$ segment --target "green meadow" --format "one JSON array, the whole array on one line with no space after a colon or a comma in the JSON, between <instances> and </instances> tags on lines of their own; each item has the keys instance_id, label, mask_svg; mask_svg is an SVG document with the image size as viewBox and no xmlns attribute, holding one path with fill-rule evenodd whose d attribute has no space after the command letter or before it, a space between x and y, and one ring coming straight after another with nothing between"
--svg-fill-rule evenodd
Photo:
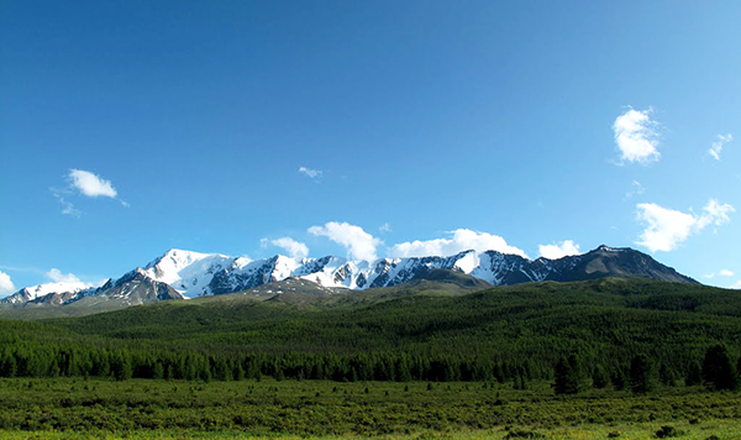
<instances>
[{"instance_id":1,"label":"green meadow","mask_svg":"<svg viewBox=\"0 0 741 440\"><path fill-rule=\"evenodd\" d=\"M704 440L708 438L731 439L741 437L741 394L730 392L709 392L701 387L662 388L643 396L610 389L592 390L573 396L555 396L549 382L531 382L528 389L518 391L508 384L477 382L422 383L358 382L248 380L237 382L201 382L146 380L115 381L111 380L57 378L53 379L5 379L0 382L0 435L4 438L86 439L91 438L205 438L387 438L391 439L484 438L573 438L577 439L618 438L627 439L660 438L663 428L667 437Z\"/></svg>"}]
</instances>

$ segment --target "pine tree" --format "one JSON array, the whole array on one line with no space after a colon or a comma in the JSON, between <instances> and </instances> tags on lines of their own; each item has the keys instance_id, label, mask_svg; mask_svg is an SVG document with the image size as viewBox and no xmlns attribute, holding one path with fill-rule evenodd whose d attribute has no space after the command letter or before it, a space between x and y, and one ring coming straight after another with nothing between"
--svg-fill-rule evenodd
<instances>
[{"instance_id":1,"label":"pine tree","mask_svg":"<svg viewBox=\"0 0 741 440\"><path fill-rule=\"evenodd\" d=\"M662 363L659 370L659 379L662 384L666 386L675 386L676 378L673 371L664 363Z\"/></svg>"},{"instance_id":2,"label":"pine tree","mask_svg":"<svg viewBox=\"0 0 741 440\"><path fill-rule=\"evenodd\" d=\"M121 381L131 379L133 372L130 358L127 353L120 352L112 356L110 366L112 372L116 380Z\"/></svg>"},{"instance_id":3,"label":"pine tree","mask_svg":"<svg viewBox=\"0 0 741 440\"><path fill-rule=\"evenodd\" d=\"M157 360L154 364L152 371L152 378L155 379L163 379L164 377L164 368L162 362L158 361Z\"/></svg>"},{"instance_id":4,"label":"pine tree","mask_svg":"<svg viewBox=\"0 0 741 440\"><path fill-rule=\"evenodd\" d=\"M654 364L652 360L643 355L637 355L632 359L630 370L630 383L632 391L637 394L642 394L652 390L655 386L654 373Z\"/></svg>"},{"instance_id":5,"label":"pine tree","mask_svg":"<svg viewBox=\"0 0 741 440\"><path fill-rule=\"evenodd\" d=\"M600 363L595 368L592 377L592 383L594 388L599 389L605 388L609 382L609 378L605 369Z\"/></svg>"},{"instance_id":6,"label":"pine tree","mask_svg":"<svg viewBox=\"0 0 741 440\"><path fill-rule=\"evenodd\" d=\"M702 370L698 362L696 360L690 364L685 381L685 386L692 386L699 385L702 381Z\"/></svg>"},{"instance_id":7,"label":"pine tree","mask_svg":"<svg viewBox=\"0 0 741 440\"><path fill-rule=\"evenodd\" d=\"M573 354L567 359L561 358L554 368L554 375L555 381L553 386L555 394L576 394L579 392L580 378L579 365L578 358Z\"/></svg>"},{"instance_id":8,"label":"pine tree","mask_svg":"<svg viewBox=\"0 0 741 440\"><path fill-rule=\"evenodd\" d=\"M620 391L625 389L626 383L626 379L625 374L622 368L617 368L611 376L611 381L613 386L616 391Z\"/></svg>"},{"instance_id":9,"label":"pine tree","mask_svg":"<svg viewBox=\"0 0 741 440\"><path fill-rule=\"evenodd\" d=\"M707 350L702 369L703 375L703 379L713 388L717 390L736 390L739 386L739 379L737 370L731 361L726 348L720 345L716 345Z\"/></svg>"}]
</instances>

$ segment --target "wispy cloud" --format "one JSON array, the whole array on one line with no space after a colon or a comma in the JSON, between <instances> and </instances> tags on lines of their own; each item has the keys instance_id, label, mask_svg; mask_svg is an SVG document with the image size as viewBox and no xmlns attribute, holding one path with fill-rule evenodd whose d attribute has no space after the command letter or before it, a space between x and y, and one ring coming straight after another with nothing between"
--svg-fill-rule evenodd
<instances>
[{"instance_id":1,"label":"wispy cloud","mask_svg":"<svg viewBox=\"0 0 741 440\"><path fill-rule=\"evenodd\" d=\"M687 240L693 233L698 233L710 225L720 226L730 221L729 213L736 212L732 205L726 204L720 204L716 199L710 199L708 203L703 209L703 214L699 215L692 213L687 213L662 207L654 203L637 204L638 213L637 217L639 221L647 225L636 244L646 247L652 252L661 251L671 251Z\"/></svg>"},{"instance_id":2,"label":"wispy cloud","mask_svg":"<svg viewBox=\"0 0 741 440\"><path fill-rule=\"evenodd\" d=\"M639 181L635 180L633 180L631 188L631 190L627 192L624 199L626 200L632 198L632 197L641 195L645 193L645 188Z\"/></svg>"},{"instance_id":3,"label":"wispy cloud","mask_svg":"<svg viewBox=\"0 0 741 440\"><path fill-rule=\"evenodd\" d=\"M279 247L285 250L291 257L296 258L306 258L309 254L309 249L307 245L303 243L297 241L289 237L283 237L271 241L272 245Z\"/></svg>"},{"instance_id":4,"label":"wispy cloud","mask_svg":"<svg viewBox=\"0 0 741 440\"><path fill-rule=\"evenodd\" d=\"M727 269L723 269L716 273L711 273L703 276L705 278L711 279L717 276L727 277L731 277L735 275L734 272L731 271Z\"/></svg>"},{"instance_id":5,"label":"wispy cloud","mask_svg":"<svg viewBox=\"0 0 741 440\"><path fill-rule=\"evenodd\" d=\"M527 258L526 253L522 250L508 244L501 236L465 229L458 229L451 232L452 237L448 238L440 238L424 241L419 240L397 244L390 248L388 254L391 257L449 256L468 250L474 250L480 252L491 250L497 251L506 254L514 254Z\"/></svg>"},{"instance_id":6,"label":"wispy cloud","mask_svg":"<svg viewBox=\"0 0 741 440\"><path fill-rule=\"evenodd\" d=\"M313 226L308 229L309 233L316 236L324 236L346 248L350 258L356 260L364 260L371 261L377 259L377 247L383 242L365 231L361 227L344 222L329 222L322 226Z\"/></svg>"},{"instance_id":7,"label":"wispy cloud","mask_svg":"<svg viewBox=\"0 0 741 440\"><path fill-rule=\"evenodd\" d=\"M657 131L658 123L652 120L650 116L653 110L649 108L648 110L640 111L631 108L616 118L613 125L614 136L615 142L620 152L622 163L627 162L635 162L644 165L646 165L659 160L660 156L658 149L658 135Z\"/></svg>"},{"instance_id":8,"label":"wispy cloud","mask_svg":"<svg viewBox=\"0 0 741 440\"><path fill-rule=\"evenodd\" d=\"M71 196L71 191L63 189L55 188L54 187L50 189L53 195L62 206L61 214L68 215L75 217L81 217L81 211L76 208L73 203L69 201L67 197Z\"/></svg>"},{"instance_id":9,"label":"wispy cloud","mask_svg":"<svg viewBox=\"0 0 741 440\"><path fill-rule=\"evenodd\" d=\"M708 151L708 153L718 161L722 160L720 156L724 145L729 142L733 141L733 137L731 133L724 135L717 135L717 139L712 145Z\"/></svg>"},{"instance_id":10,"label":"wispy cloud","mask_svg":"<svg viewBox=\"0 0 741 440\"><path fill-rule=\"evenodd\" d=\"M5 296L9 294L14 293L16 289L9 275L1 271L0 272L0 296Z\"/></svg>"},{"instance_id":11,"label":"wispy cloud","mask_svg":"<svg viewBox=\"0 0 741 440\"><path fill-rule=\"evenodd\" d=\"M307 167L301 166L298 170L299 173L303 174L313 180L317 180L321 178L323 176L323 172L322 170L312 169Z\"/></svg>"},{"instance_id":12,"label":"wispy cloud","mask_svg":"<svg viewBox=\"0 0 741 440\"><path fill-rule=\"evenodd\" d=\"M387 222L386 221L379 229L379 231L382 233L387 233L392 232L392 229L389 223Z\"/></svg>"},{"instance_id":13,"label":"wispy cloud","mask_svg":"<svg viewBox=\"0 0 741 440\"><path fill-rule=\"evenodd\" d=\"M539 245L539 252L542 257L553 260L562 258L568 256L580 254L580 246L571 240L565 240L561 242L547 245Z\"/></svg>"}]
</instances>

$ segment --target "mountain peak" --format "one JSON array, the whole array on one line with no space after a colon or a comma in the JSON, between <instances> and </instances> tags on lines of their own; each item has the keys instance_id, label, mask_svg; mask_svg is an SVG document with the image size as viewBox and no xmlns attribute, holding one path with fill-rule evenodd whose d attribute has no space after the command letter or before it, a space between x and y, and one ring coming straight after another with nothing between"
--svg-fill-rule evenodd
<instances>
[{"instance_id":1,"label":"mountain peak","mask_svg":"<svg viewBox=\"0 0 741 440\"><path fill-rule=\"evenodd\" d=\"M280 255L253 261L246 257L231 257L220 254L210 254L172 248L143 268L137 268L114 281L92 290L94 286L81 283L53 283L25 288L1 302L5 304L23 304L48 294L55 294L75 301L88 295L105 296L107 291L116 292L117 297L127 296L126 292L133 292L134 284L148 287L137 294L141 301L224 294L247 290L293 277L311 281L327 288L363 289L392 286L427 277L434 270L450 271L479 279L495 285L508 285L528 282L589 280L606 277L641 278L687 283L697 282L654 260L651 256L630 248L614 248L602 244L595 249L585 253L552 260L541 257L533 261L518 255L494 251L478 252L470 249L450 256L430 256L399 258L382 258L372 262L349 260L343 257L328 256L321 258L297 258ZM123 285L131 285L129 290L120 290Z\"/></svg>"}]
</instances>

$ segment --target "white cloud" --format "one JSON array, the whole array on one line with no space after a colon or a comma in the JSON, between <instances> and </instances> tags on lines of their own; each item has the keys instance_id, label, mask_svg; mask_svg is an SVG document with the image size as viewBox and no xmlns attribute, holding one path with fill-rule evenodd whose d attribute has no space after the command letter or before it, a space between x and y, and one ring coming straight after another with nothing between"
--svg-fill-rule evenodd
<instances>
[{"instance_id":1,"label":"white cloud","mask_svg":"<svg viewBox=\"0 0 741 440\"><path fill-rule=\"evenodd\" d=\"M720 155L724 145L725 144L733 140L733 136L730 133L726 135L717 135L717 141L713 143L711 147L708 151L708 153L717 160L720 161Z\"/></svg>"},{"instance_id":2,"label":"white cloud","mask_svg":"<svg viewBox=\"0 0 741 440\"><path fill-rule=\"evenodd\" d=\"M60 190L56 188L51 188L52 193L62 206L62 210L61 213L65 215L70 215L76 217L80 217L81 211L75 208L74 204L65 198L65 194L70 192L68 191Z\"/></svg>"},{"instance_id":3,"label":"white cloud","mask_svg":"<svg viewBox=\"0 0 741 440\"><path fill-rule=\"evenodd\" d=\"M260 247L263 249L267 249L268 245L270 241L268 238L261 238L260 241Z\"/></svg>"},{"instance_id":4,"label":"white cloud","mask_svg":"<svg viewBox=\"0 0 741 440\"><path fill-rule=\"evenodd\" d=\"M82 194L89 197L97 197L101 196L113 198L116 198L117 192L110 181L103 179L99 176L91 172L77 169L71 169L68 176L70 179L73 187L77 189Z\"/></svg>"},{"instance_id":5,"label":"white cloud","mask_svg":"<svg viewBox=\"0 0 741 440\"><path fill-rule=\"evenodd\" d=\"M344 222L329 222L322 226L312 226L307 232L317 236L324 236L337 243L345 247L348 251L348 255L351 259L358 260L366 260L371 261L376 259L376 249L382 242L381 240L364 231L361 227Z\"/></svg>"},{"instance_id":6,"label":"white cloud","mask_svg":"<svg viewBox=\"0 0 741 440\"><path fill-rule=\"evenodd\" d=\"M291 257L298 258L303 258L307 257L309 253L309 249L304 243L298 242L293 239L289 237L283 237L272 241L271 240L271 244L281 248L288 252Z\"/></svg>"},{"instance_id":7,"label":"white cloud","mask_svg":"<svg viewBox=\"0 0 741 440\"><path fill-rule=\"evenodd\" d=\"M82 282L81 280L71 273L66 274L62 273L58 268L53 268L46 273L47 278L55 282L76 283Z\"/></svg>"},{"instance_id":8,"label":"white cloud","mask_svg":"<svg viewBox=\"0 0 741 440\"><path fill-rule=\"evenodd\" d=\"M309 168L302 166L298 169L298 172L303 174L312 179L317 179L322 177L324 171Z\"/></svg>"},{"instance_id":9,"label":"white cloud","mask_svg":"<svg viewBox=\"0 0 741 440\"><path fill-rule=\"evenodd\" d=\"M66 177L69 182L68 186L62 189L54 187L49 189L62 206L62 214L80 217L81 213L69 199L75 195L81 195L94 198L101 197L107 197L118 200L122 206L127 207L131 206L125 201L118 199L118 194L112 183L91 172L77 169L71 169Z\"/></svg>"},{"instance_id":10,"label":"white cloud","mask_svg":"<svg viewBox=\"0 0 741 440\"><path fill-rule=\"evenodd\" d=\"M741 289L741 280L737 281L737 282L730 286L731 289Z\"/></svg>"},{"instance_id":11,"label":"white cloud","mask_svg":"<svg viewBox=\"0 0 741 440\"><path fill-rule=\"evenodd\" d=\"M11 279L9 275L1 271L0 272L0 296L3 296L14 293L16 290L14 284Z\"/></svg>"},{"instance_id":12,"label":"white cloud","mask_svg":"<svg viewBox=\"0 0 741 440\"><path fill-rule=\"evenodd\" d=\"M718 204L717 200L711 199L703 209L704 213L699 216L692 213L687 213L662 207L653 203L637 204L638 214L638 220L647 224L647 226L639 237L637 244L644 246L652 252L661 251L671 251L688 239L691 234L698 233L710 224L719 226L730 221L728 214L736 211L730 204Z\"/></svg>"},{"instance_id":13,"label":"white cloud","mask_svg":"<svg viewBox=\"0 0 741 440\"><path fill-rule=\"evenodd\" d=\"M478 252L482 252L492 250L507 254L513 254L528 258L524 251L518 248L508 245L502 237L487 233L483 233L466 229L458 229L452 232L452 238L441 238L425 241L416 241L397 244L391 247L388 253L390 257L450 256L466 250L474 250Z\"/></svg>"},{"instance_id":14,"label":"white cloud","mask_svg":"<svg viewBox=\"0 0 741 440\"><path fill-rule=\"evenodd\" d=\"M710 199L707 205L702 210L706 212L698 218L698 227L701 229L711 224L716 226L720 226L726 223L730 222L729 213L735 212L734 207L729 204L720 204L716 199Z\"/></svg>"},{"instance_id":15,"label":"white cloud","mask_svg":"<svg viewBox=\"0 0 741 440\"><path fill-rule=\"evenodd\" d=\"M382 233L387 233L392 232L392 229L389 223L387 222L386 221L379 229L379 231Z\"/></svg>"},{"instance_id":16,"label":"white cloud","mask_svg":"<svg viewBox=\"0 0 741 440\"><path fill-rule=\"evenodd\" d=\"M656 131L657 123L651 120L650 116L652 109L642 111L638 111L631 108L627 111L615 119L613 126L615 142L621 154L621 161L637 162L644 165L656 161L660 158L660 154L657 149L658 145L658 135Z\"/></svg>"},{"instance_id":17,"label":"white cloud","mask_svg":"<svg viewBox=\"0 0 741 440\"><path fill-rule=\"evenodd\" d=\"M717 273L712 273L702 276L705 278L711 279L715 277L716 276L731 277L735 275L734 272L731 271L727 269L723 269Z\"/></svg>"},{"instance_id":18,"label":"white cloud","mask_svg":"<svg viewBox=\"0 0 741 440\"><path fill-rule=\"evenodd\" d=\"M580 246L571 240L565 240L557 244L539 245L539 250L540 256L553 260L562 258L568 256L580 254Z\"/></svg>"},{"instance_id":19,"label":"white cloud","mask_svg":"<svg viewBox=\"0 0 741 440\"><path fill-rule=\"evenodd\" d=\"M648 225L641 235L637 244L647 247L651 252L662 251L670 251L688 238L697 220L693 215L665 208L653 203L637 204L638 212L638 219Z\"/></svg>"}]
</instances>

